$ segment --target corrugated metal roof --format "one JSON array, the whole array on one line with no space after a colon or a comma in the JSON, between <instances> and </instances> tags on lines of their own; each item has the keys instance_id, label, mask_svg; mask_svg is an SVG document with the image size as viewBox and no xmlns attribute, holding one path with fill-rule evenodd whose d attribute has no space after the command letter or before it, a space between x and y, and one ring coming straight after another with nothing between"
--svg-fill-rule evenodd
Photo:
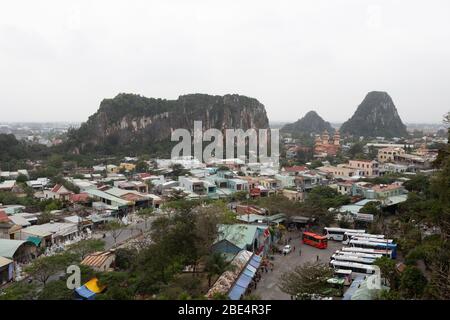
<instances>
[{"instance_id":1,"label":"corrugated metal roof","mask_svg":"<svg viewBox=\"0 0 450 320\"><path fill-rule=\"evenodd\" d=\"M113 255L113 253L109 251L105 251L107 252L96 252L91 254L84 258L81 264L88 266L95 267L99 267L103 265L107 260L109 258Z\"/></svg>"},{"instance_id":2,"label":"corrugated metal roof","mask_svg":"<svg viewBox=\"0 0 450 320\"><path fill-rule=\"evenodd\" d=\"M0 239L0 256L8 258L13 258L13 257L15 253L20 247L26 243L32 244L31 242L22 240L21 240Z\"/></svg>"},{"instance_id":3,"label":"corrugated metal roof","mask_svg":"<svg viewBox=\"0 0 450 320\"><path fill-rule=\"evenodd\" d=\"M14 262L13 261L13 260L8 259L1 256L0 257L0 267L3 267L8 265Z\"/></svg>"}]
</instances>

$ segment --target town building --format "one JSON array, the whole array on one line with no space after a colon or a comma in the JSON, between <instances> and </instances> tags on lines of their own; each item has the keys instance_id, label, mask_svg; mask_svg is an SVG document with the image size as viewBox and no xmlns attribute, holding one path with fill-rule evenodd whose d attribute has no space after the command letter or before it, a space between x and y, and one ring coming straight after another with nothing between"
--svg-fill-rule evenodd
<instances>
[{"instance_id":1,"label":"town building","mask_svg":"<svg viewBox=\"0 0 450 320\"><path fill-rule=\"evenodd\" d=\"M328 156L336 156L338 152L339 152L341 148L340 143L340 135L337 130L334 135L332 140L330 140L330 134L326 131L321 135L316 135L314 145L314 157L319 158L325 158Z\"/></svg>"}]
</instances>

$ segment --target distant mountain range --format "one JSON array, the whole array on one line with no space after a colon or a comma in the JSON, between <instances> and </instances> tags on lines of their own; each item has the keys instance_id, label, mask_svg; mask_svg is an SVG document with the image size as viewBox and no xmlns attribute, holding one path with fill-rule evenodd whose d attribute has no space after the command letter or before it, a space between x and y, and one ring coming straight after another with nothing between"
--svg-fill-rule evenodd
<instances>
[{"instance_id":1,"label":"distant mountain range","mask_svg":"<svg viewBox=\"0 0 450 320\"><path fill-rule=\"evenodd\" d=\"M304 117L300 119L293 123L287 124L282 127L280 131L283 133L290 133L294 135L303 135L320 134L327 130L330 134L334 132L334 128L332 127L330 123L324 120L314 111L308 111Z\"/></svg>"},{"instance_id":2,"label":"distant mountain range","mask_svg":"<svg viewBox=\"0 0 450 320\"><path fill-rule=\"evenodd\" d=\"M320 133L327 131L330 133L339 128L341 133L356 136L375 137L380 136L388 138L393 137L404 137L408 135L407 128L403 123L391 98L386 92L380 92L375 91L368 93L351 118L339 126L338 124L331 124L322 119L315 111L309 111L304 117L293 123L287 124L282 127L281 132L297 135L308 135Z\"/></svg>"}]
</instances>

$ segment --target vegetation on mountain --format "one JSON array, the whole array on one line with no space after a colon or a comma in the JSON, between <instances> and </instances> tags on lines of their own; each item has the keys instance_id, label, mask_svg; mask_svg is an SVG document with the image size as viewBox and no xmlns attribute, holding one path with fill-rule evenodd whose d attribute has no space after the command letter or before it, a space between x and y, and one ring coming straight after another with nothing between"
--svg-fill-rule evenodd
<instances>
[{"instance_id":1,"label":"vegetation on mountain","mask_svg":"<svg viewBox=\"0 0 450 320\"><path fill-rule=\"evenodd\" d=\"M340 129L341 133L367 137L402 137L409 136L406 127L403 123L391 98L386 92L378 92L374 91L367 94L365 98L359 106L351 118L342 125Z\"/></svg>"},{"instance_id":2,"label":"vegetation on mountain","mask_svg":"<svg viewBox=\"0 0 450 320\"><path fill-rule=\"evenodd\" d=\"M325 130L331 134L335 131L334 130L329 122L324 121L315 111L309 111L304 117L300 119L293 123L287 124L282 127L280 131L283 133L291 133L293 137L309 136L313 134L322 134Z\"/></svg>"}]
</instances>

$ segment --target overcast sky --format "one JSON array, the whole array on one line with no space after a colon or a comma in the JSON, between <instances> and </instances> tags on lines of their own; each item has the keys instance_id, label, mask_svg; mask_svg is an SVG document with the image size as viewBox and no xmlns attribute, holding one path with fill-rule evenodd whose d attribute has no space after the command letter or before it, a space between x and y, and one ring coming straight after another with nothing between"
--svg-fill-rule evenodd
<instances>
[{"instance_id":1,"label":"overcast sky","mask_svg":"<svg viewBox=\"0 0 450 320\"><path fill-rule=\"evenodd\" d=\"M206 0L54 1L2 1L0 12L0 121L84 121L97 110L101 99L113 97L120 92L137 93L145 96L175 99L181 94L194 93L222 94L236 93L254 97L264 104L271 121L294 121L313 108L329 122L347 121L367 93L372 90L387 91L392 97L404 122L440 122L444 113L450 110L450 0L388 0L384 1L346 0L273 1L253 0Z\"/></svg>"}]
</instances>

